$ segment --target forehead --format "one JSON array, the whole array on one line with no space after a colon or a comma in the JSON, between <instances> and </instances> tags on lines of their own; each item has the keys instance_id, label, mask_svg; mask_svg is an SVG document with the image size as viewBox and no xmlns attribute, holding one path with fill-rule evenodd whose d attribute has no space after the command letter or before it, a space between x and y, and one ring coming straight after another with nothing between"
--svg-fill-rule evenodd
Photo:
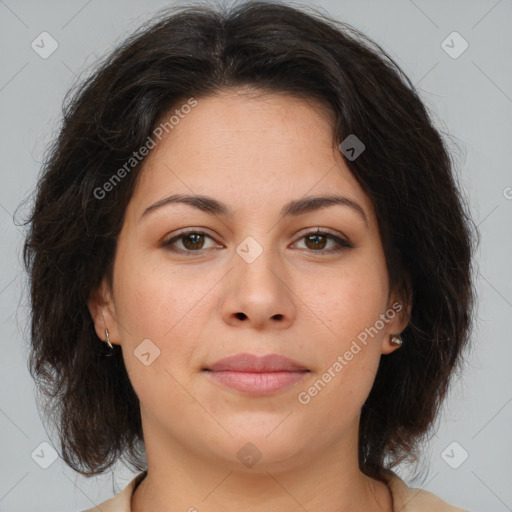
<instances>
[{"instance_id":1,"label":"forehead","mask_svg":"<svg viewBox=\"0 0 512 512\"><path fill-rule=\"evenodd\" d=\"M152 201L156 201L172 193L212 195L237 210L245 205L282 204L304 196L339 193L358 201L371 217L371 203L348 168L337 147L333 145L333 119L325 107L315 100L307 100L283 94L264 93L243 89L222 91L214 95L198 98L196 106L180 116L178 121L162 138L145 159L133 199L138 210L144 209ZM180 102L162 118L163 122L180 108Z\"/></svg>"}]
</instances>

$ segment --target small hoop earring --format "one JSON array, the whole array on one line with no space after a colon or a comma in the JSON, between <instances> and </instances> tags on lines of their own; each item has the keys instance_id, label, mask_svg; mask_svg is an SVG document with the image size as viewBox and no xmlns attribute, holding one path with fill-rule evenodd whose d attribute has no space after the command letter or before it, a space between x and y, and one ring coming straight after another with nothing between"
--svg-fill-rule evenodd
<instances>
[{"instance_id":1,"label":"small hoop earring","mask_svg":"<svg viewBox=\"0 0 512 512\"><path fill-rule=\"evenodd\" d=\"M395 345L395 346L399 347L402 345L403 341L400 335L399 334L397 335L392 335L390 340L391 344Z\"/></svg>"},{"instance_id":2,"label":"small hoop earring","mask_svg":"<svg viewBox=\"0 0 512 512\"><path fill-rule=\"evenodd\" d=\"M113 349L113 345L111 344L109 334L108 329L105 329L106 336L107 340L106 339L108 346L109 346L112 351Z\"/></svg>"}]
</instances>

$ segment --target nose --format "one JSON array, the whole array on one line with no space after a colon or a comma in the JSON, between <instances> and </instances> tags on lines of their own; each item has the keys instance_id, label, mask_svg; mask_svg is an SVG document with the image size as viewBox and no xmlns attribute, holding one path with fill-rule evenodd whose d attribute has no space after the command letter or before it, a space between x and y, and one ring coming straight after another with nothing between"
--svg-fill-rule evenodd
<instances>
[{"instance_id":1,"label":"nose","mask_svg":"<svg viewBox=\"0 0 512 512\"><path fill-rule=\"evenodd\" d=\"M238 253L234 255L233 262L234 268L223 278L223 287L221 307L222 316L225 322L234 326L244 326L259 330L270 328L286 329L294 322L296 313L296 297L293 292L292 278L278 258L271 249L265 248L261 254L252 262L241 257Z\"/></svg>"}]
</instances>

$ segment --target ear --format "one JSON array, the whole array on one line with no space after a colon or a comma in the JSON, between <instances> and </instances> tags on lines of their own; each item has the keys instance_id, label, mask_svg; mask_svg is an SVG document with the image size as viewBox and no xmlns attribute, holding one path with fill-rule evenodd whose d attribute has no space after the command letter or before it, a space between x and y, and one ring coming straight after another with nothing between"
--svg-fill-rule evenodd
<instances>
[{"instance_id":1,"label":"ear","mask_svg":"<svg viewBox=\"0 0 512 512\"><path fill-rule=\"evenodd\" d=\"M111 344L119 344L119 333L114 304L112 298L112 294L107 283L106 278L104 278L97 290L92 295L87 304L89 310L95 327L95 331L97 335L101 340L106 341L106 334L105 330L108 329Z\"/></svg>"},{"instance_id":2,"label":"ear","mask_svg":"<svg viewBox=\"0 0 512 512\"><path fill-rule=\"evenodd\" d=\"M381 354L389 354L401 347L391 343L391 337L394 335L398 335L408 326L411 315L413 299L412 293L409 288L406 292L400 293L391 293L388 303L388 308L385 314L389 320L386 326L386 332L382 342Z\"/></svg>"}]
</instances>

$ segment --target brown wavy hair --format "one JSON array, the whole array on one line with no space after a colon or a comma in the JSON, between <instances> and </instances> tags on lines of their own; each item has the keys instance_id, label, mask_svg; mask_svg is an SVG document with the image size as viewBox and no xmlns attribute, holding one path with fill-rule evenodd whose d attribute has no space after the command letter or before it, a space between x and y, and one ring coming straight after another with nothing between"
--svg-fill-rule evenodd
<instances>
[{"instance_id":1,"label":"brown wavy hair","mask_svg":"<svg viewBox=\"0 0 512 512\"><path fill-rule=\"evenodd\" d=\"M446 143L415 88L396 62L378 45L346 23L334 20L315 8L256 1L221 8L198 4L165 9L107 54L64 100L61 132L48 149L35 191L35 199L25 224L29 227L23 250L24 263L30 279L30 372L45 400L45 414L58 426L63 460L83 476L100 474L122 457L135 470L147 469L138 398L130 383L119 346L115 345L113 357L105 357L109 348L98 340L87 304L105 276L111 287L116 241L142 164L136 165L102 200L94 193L145 144L160 119L185 97L200 98L230 87L249 86L257 90L320 100L334 118L333 143L338 144L354 133L367 147L357 159L345 162L374 205L387 264L390 287L413 299L410 322L402 334L403 348L381 358L374 385L361 411L359 443L359 466L366 475L382 480L384 471L405 460L417 460L419 443L433 427L452 375L460 366L463 348L469 343L475 298L472 255L479 237L458 184L454 161Z\"/></svg>"}]
</instances>

